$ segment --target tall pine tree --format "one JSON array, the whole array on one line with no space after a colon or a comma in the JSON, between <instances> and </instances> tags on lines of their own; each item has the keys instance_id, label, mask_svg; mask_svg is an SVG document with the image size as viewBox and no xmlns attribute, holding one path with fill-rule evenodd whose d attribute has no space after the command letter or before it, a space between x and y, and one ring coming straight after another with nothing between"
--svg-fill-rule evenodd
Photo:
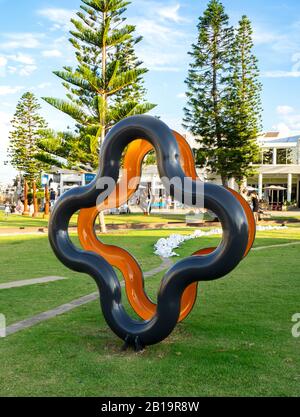
<instances>
[{"instance_id":1,"label":"tall pine tree","mask_svg":"<svg viewBox=\"0 0 300 417\"><path fill-rule=\"evenodd\" d=\"M220 0L211 0L199 20L198 29L199 33L197 43L193 44L191 54L192 60L186 82L188 88L187 95L188 103L185 109L184 126L198 139L199 147L197 154L197 161L199 165L209 167L211 172L220 174L224 185L227 184L227 167L223 165L227 154L225 110L228 104L227 89L226 89L230 66L231 55L234 36L233 28L229 24L229 19Z\"/></svg>"},{"instance_id":2,"label":"tall pine tree","mask_svg":"<svg viewBox=\"0 0 300 417\"><path fill-rule=\"evenodd\" d=\"M77 68L64 67L63 71L55 71L56 75L63 79L63 84L67 91L67 100L60 100L48 97L43 98L49 103L73 118L76 122L77 133L83 148L87 151L83 162L88 162L94 169L98 164L98 154L99 148L107 132L114 124L131 115L146 113L156 106L144 101L143 75L147 72L135 55L134 45L142 39L134 36L135 26L125 24L124 14L126 7L130 2L122 0L82 0L81 10L77 14L77 19L71 20L75 28L71 33L70 41L76 50Z\"/></svg>"},{"instance_id":3,"label":"tall pine tree","mask_svg":"<svg viewBox=\"0 0 300 417\"><path fill-rule=\"evenodd\" d=\"M261 130L261 84L259 80L259 75L258 62L253 52L253 42L252 38L253 32L249 18L243 15L236 30L236 36L232 51L231 68L231 75L228 80L228 99L226 129L227 142L229 143L230 149L227 159L226 164L228 168L228 177L234 177L241 185L245 178L254 174L252 163L258 158L259 150L256 140Z\"/></svg>"},{"instance_id":4,"label":"tall pine tree","mask_svg":"<svg viewBox=\"0 0 300 417\"><path fill-rule=\"evenodd\" d=\"M129 71L142 66L143 62L139 60L137 56L136 57L135 47L142 39L141 35L140 37L134 38L133 37L127 41L117 46L116 51L116 58L120 63L120 67L124 71ZM125 102L145 103L145 97L147 92L144 86L144 82L143 73L137 78L136 82L129 85L121 90L116 95L116 102L120 105Z\"/></svg>"},{"instance_id":5,"label":"tall pine tree","mask_svg":"<svg viewBox=\"0 0 300 417\"><path fill-rule=\"evenodd\" d=\"M33 191L34 205L34 215L37 215L36 192L36 182L39 178L43 167L42 163L37 162L36 155L38 152L38 143L42 138L47 127L47 123L39 114L40 106L35 96L30 92L26 92L21 98L17 105L13 120L11 121L12 129L9 136L10 142L8 152L12 166L16 168L23 176L26 183L31 183ZM25 194L25 201L27 197Z\"/></svg>"},{"instance_id":6,"label":"tall pine tree","mask_svg":"<svg viewBox=\"0 0 300 417\"><path fill-rule=\"evenodd\" d=\"M84 163L88 163L96 169L99 161L98 156L100 147L106 134L113 125L128 116L146 113L156 106L146 102L141 98L141 93L145 93L142 83L142 77L147 71L136 58L134 51L134 45L142 39L135 37L135 26L126 24L124 14L130 2L123 0L82 0L81 9L77 14L77 18L72 20L75 29L71 31L70 41L76 51L77 68L64 67L63 71L54 72L63 80L63 84L67 91L67 100L60 100L52 98L44 98L47 102L71 117L76 121L76 132L78 136L81 149L87 150L84 159ZM103 213L100 213L101 230L106 231ZM140 94L136 94L140 88Z\"/></svg>"}]
</instances>

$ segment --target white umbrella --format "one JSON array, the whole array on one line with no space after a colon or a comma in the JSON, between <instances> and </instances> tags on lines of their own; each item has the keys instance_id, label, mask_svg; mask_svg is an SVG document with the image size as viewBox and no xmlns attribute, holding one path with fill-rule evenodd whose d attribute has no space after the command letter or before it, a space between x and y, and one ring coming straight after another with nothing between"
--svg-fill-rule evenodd
<instances>
[{"instance_id":1,"label":"white umbrella","mask_svg":"<svg viewBox=\"0 0 300 417\"><path fill-rule=\"evenodd\" d=\"M246 187L247 191L251 192L256 191L258 191L258 189L250 186L248 186Z\"/></svg>"},{"instance_id":2,"label":"white umbrella","mask_svg":"<svg viewBox=\"0 0 300 417\"><path fill-rule=\"evenodd\" d=\"M287 190L287 188L280 186L275 186L271 185L273 186L265 187L265 191L266 190L282 191Z\"/></svg>"},{"instance_id":3,"label":"white umbrella","mask_svg":"<svg viewBox=\"0 0 300 417\"><path fill-rule=\"evenodd\" d=\"M274 198L274 191L277 191L277 204L279 203L280 191L283 191L288 190L285 187L272 185L273 186L265 187L265 190L267 190L271 191L272 195L271 203L273 208Z\"/></svg>"}]
</instances>

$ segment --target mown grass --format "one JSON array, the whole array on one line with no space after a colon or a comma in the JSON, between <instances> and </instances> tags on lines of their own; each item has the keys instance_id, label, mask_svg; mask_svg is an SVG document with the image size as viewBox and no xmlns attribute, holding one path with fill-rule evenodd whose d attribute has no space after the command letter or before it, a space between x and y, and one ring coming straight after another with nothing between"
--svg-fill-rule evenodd
<instances>
[{"instance_id":1,"label":"mown grass","mask_svg":"<svg viewBox=\"0 0 300 417\"><path fill-rule=\"evenodd\" d=\"M171 336L161 344L150 347L142 354L119 351L122 343L110 330L103 319L98 302L93 302L64 315L0 340L0 350L2 361L0 372L0 396L51 396L165 396L187 395L196 396L254 396L300 396L300 386L299 339L294 339L291 334L293 314L300 311L299 297L300 285L299 245L291 244L300 240L300 229L292 229L259 233L254 247L261 247L289 243L291 246L255 250L225 279L208 283L200 283L198 301L191 315L183 323L179 324ZM46 237L30 237L0 238L1 282L52 275L66 276L68 280L44 285L0 291L0 311L6 314L10 323L61 304L94 291L96 287L89 277L71 272L59 264L51 253ZM153 244L158 238L170 235L170 231L157 231L114 233L103 238L108 242L120 245L130 250L142 264L144 271L160 264L160 259L153 255ZM201 247L217 245L219 237L190 240L176 250L181 259ZM146 290L154 299L163 273L146 281Z\"/></svg>"},{"instance_id":2,"label":"mown grass","mask_svg":"<svg viewBox=\"0 0 300 417\"><path fill-rule=\"evenodd\" d=\"M165 224L169 222L184 222L186 216L179 214L153 214L150 216L146 216L136 213L138 214L120 215L105 215L106 225L115 224L129 224L152 223L158 223ZM12 214L5 218L3 211L0 211L0 229L15 228L30 228L35 227L40 228L48 226L48 220L41 217L34 218ZM74 215L70 224L70 226L76 226L77 222L77 215Z\"/></svg>"}]
</instances>

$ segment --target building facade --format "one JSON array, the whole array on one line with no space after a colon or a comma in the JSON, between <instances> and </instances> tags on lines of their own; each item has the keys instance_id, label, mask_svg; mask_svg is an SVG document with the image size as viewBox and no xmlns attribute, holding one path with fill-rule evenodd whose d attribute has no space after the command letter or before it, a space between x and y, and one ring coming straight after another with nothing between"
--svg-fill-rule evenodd
<instances>
[{"instance_id":1,"label":"building facade","mask_svg":"<svg viewBox=\"0 0 300 417\"><path fill-rule=\"evenodd\" d=\"M246 185L257 190L260 199L265 201L272 209L273 205L277 208L282 206L287 203L300 207L300 135L289 137L282 137L279 132L269 132L258 137L258 143L260 150L260 164L254 166L256 173L253 177L247 179ZM62 194L69 189L78 186L86 185L94 179L95 174L89 173L81 173L72 171L56 169L51 172L46 174L50 188L54 189L58 196ZM153 196L154 206L165 207L168 196L160 179L157 168L154 164L153 166L144 166L142 171L141 184L141 189L150 188ZM198 175L201 178L221 185L221 178L209 176L203 169L197 169ZM188 135L186 138L192 148L196 148L197 144L192 136ZM229 183L230 188L238 190L238 187L233 178Z\"/></svg>"},{"instance_id":2,"label":"building facade","mask_svg":"<svg viewBox=\"0 0 300 417\"><path fill-rule=\"evenodd\" d=\"M289 137L281 137L279 132L269 132L258 138L258 142L260 149L260 164L256 166L257 174L252 178L248 178L248 184L258 189L259 198L267 200L271 203L271 199L276 202L283 203L287 202L289 204L293 203L300 208L299 194L300 172L300 135Z\"/></svg>"}]
</instances>

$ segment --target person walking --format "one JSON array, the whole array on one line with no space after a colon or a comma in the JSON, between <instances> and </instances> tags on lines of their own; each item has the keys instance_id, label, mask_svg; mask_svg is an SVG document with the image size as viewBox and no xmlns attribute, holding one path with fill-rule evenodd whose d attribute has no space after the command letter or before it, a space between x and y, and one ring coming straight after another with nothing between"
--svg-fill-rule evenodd
<instances>
[{"instance_id":1,"label":"person walking","mask_svg":"<svg viewBox=\"0 0 300 417\"><path fill-rule=\"evenodd\" d=\"M252 193L251 197L252 207L253 212L256 223L260 222L259 221L259 202L258 197L256 193Z\"/></svg>"},{"instance_id":2,"label":"person walking","mask_svg":"<svg viewBox=\"0 0 300 417\"><path fill-rule=\"evenodd\" d=\"M5 208L5 216L7 219L10 213L11 213L10 204L7 202L6 201Z\"/></svg>"},{"instance_id":3,"label":"person walking","mask_svg":"<svg viewBox=\"0 0 300 417\"><path fill-rule=\"evenodd\" d=\"M55 203L56 199L56 193L51 187L50 194L50 205L51 209L52 209Z\"/></svg>"},{"instance_id":4,"label":"person walking","mask_svg":"<svg viewBox=\"0 0 300 417\"><path fill-rule=\"evenodd\" d=\"M153 196L150 186L148 187L147 204L147 215L150 216L152 210Z\"/></svg>"}]
</instances>

